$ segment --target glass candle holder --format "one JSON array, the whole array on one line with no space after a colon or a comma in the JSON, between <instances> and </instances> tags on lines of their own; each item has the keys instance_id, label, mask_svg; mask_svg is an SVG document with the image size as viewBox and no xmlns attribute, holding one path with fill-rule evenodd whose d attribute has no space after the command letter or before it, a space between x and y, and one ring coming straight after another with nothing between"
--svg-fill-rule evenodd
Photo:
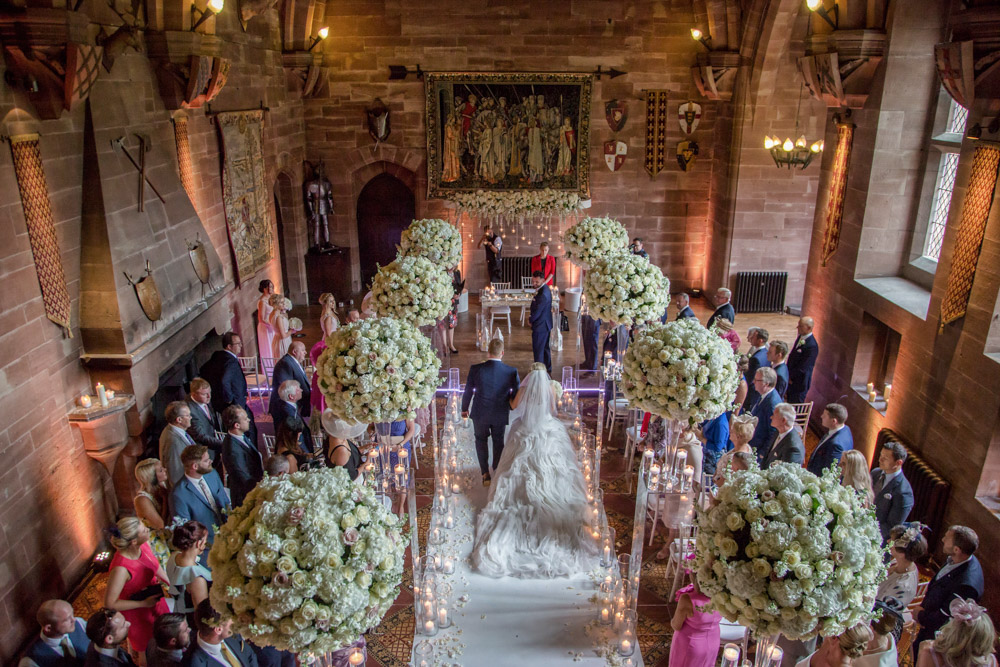
<instances>
[{"instance_id":1,"label":"glass candle holder","mask_svg":"<svg viewBox=\"0 0 1000 667\"><path fill-rule=\"evenodd\" d=\"M415 667L431 667L435 661L435 648L433 644L423 639L414 646L414 663Z\"/></svg>"},{"instance_id":2,"label":"glass candle holder","mask_svg":"<svg viewBox=\"0 0 1000 667\"><path fill-rule=\"evenodd\" d=\"M721 667L738 667L740 656L741 651L739 645L732 643L726 643L723 649Z\"/></svg>"},{"instance_id":3,"label":"glass candle holder","mask_svg":"<svg viewBox=\"0 0 1000 667\"><path fill-rule=\"evenodd\" d=\"M601 625L610 626L613 621L613 608L608 604L604 604L600 606L599 615L599 620Z\"/></svg>"},{"instance_id":4,"label":"glass candle holder","mask_svg":"<svg viewBox=\"0 0 1000 667\"><path fill-rule=\"evenodd\" d=\"M634 654L636 646L636 612L631 610L625 611L623 624L618 636L618 653L622 656L630 656Z\"/></svg>"},{"instance_id":5,"label":"glass candle holder","mask_svg":"<svg viewBox=\"0 0 1000 667\"><path fill-rule=\"evenodd\" d=\"M440 583L435 587L436 595L436 603L435 618L438 628L444 628L449 627L452 623L450 606L452 591L451 586L446 583Z\"/></svg>"},{"instance_id":6,"label":"glass candle holder","mask_svg":"<svg viewBox=\"0 0 1000 667\"><path fill-rule=\"evenodd\" d=\"M608 527L603 533L602 538L602 551L601 566L609 568L616 562L615 557L615 532L613 528Z\"/></svg>"},{"instance_id":7,"label":"glass candle holder","mask_svg":"<svg viewBox=\"0 0 1000 667\"><path fill-rule=\"evenodd\" d=\"M453 555L442 555L440 570L441 574L450 575L455 573L455 559Z\"/></svg>"}]
</instances>

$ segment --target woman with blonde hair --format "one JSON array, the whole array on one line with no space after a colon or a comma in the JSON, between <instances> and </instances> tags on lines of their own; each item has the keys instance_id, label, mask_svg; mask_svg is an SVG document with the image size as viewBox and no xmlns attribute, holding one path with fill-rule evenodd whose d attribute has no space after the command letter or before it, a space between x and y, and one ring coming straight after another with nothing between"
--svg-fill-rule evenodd
<instances>
[{"instance_id":1,"label":"woman with blonde hair","mask_svg":"<svg viewBox=\"0 0 1000 667\"><path fill-rule=\"evenodd\" d=\"M985 608L980 606L973 601L956 598L951 603L949 609L951 620L942 627L933 640L927 640L921 643L916 667L996 667L997 663L993 655L996 636L994 626Z\"/></svg>"},{"instance_id":2,"label":"woman with blonde hair","mask_svg":"<svg viewBox=\"0 0 1000 667\"><path fill-rule=\"evenodd\" d=\"M748 444L752 438L758 421L757 417L747 414L742 414L734 417L730 432L730 438L734 447L722 455L716 465L716 471L712 482L717 486L721 486L725 483L727 470L734 455L738 452L753 453Z\"/></svg>"},{"instance_id":3,"label":"woman with blonde hair","mask_svg":"<svg viewBox=\"0 0 1000 667\"><path fill-rule=\"evenodd\" d=\"M151 531L149 544L160 563L165 567L170 555L169 536L163 515L168 503L167 470L157 458L143 459L135 465L134 474L140 488L134 499L135 513Z\"/></svg>"},{"instance_id":4,"label":"woman with blonde hair","mask_svg":"<svg viewBox=\"0 0 1000 667\"><path fill-rule=\"evenodd\" d=\"M861 623L845 630L841 635L825 637L817 650L797 663L795 667L850 667L854 661L862 656L875 635L867 623Z\"/></svg>"},{"instance_id":5,"label":"woman with blonde hair","mask_svg":"<svg viewBox=\"0 0 1000 667\"><path fill-rule=\"evenodd\" d=\"M275 362L287 353L291 343L291 333L288 312L292 306L292 302L281 294L273 294L268 300L273 309L272 320L274 331L272 354Z\"/></svg>"},{"instance_id":6,"label":"woman with blonde hair","mask_svg":"<svg viewBox=\"0 0 1000 667\"><path fill-rule=\"evenodd\" d=\"M862 495L864 507L871 507L874 503L874 493L872 487L867 458L860 451L851 449L843 454L840 461L840 465L842 469L841 484L855 489Z\"/></svg>"},{"instance_id":7,"label":"woman with blonde hair","mask_svg":"<svg viewBox=\"0 0 1000 667\"><path fill-rule=\"evenodd\" d=\"M334 296L330 293L324 293L320 295L318 302L323 306L320 322L323 339L324 340L339 328L340 324L339 320L336 314L336 301Z\"/></svg>"}]
</instances>

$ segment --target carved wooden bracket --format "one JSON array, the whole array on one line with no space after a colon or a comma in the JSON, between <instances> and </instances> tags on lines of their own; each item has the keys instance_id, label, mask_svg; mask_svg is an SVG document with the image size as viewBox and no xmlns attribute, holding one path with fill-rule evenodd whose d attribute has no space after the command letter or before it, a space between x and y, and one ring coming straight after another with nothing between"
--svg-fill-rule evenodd
<instances>
[{"instance_id":1,"label":"carved wooden bracket","mask_svg":"<svg viewBox=\"0 0 1000 667\"><path fill-rule=\"evenodd\" d=\"M693 80L701 95L709 100L731 101L737 70L744 64L739 53L726 51L710 51L697 54L697 64L691 68Z\"/></svg>"},{"instance_id":2,"label":"carved wooden bracket","mask_svg":"<svg viewBox=\"0 0 1000 667\"><path fill-rule=\"evenodd\" d=\"M148 55L158 81L160 94L167 109L174 111L184 108L197 108L213 100L226 84L231 64L229 60L218 55L221 50L222 42L217 36L187 31L166 31L157 33L146 32Z\"/></svg>"},{"instance_id":3,"label":"carved wooden bracket","mask_svg":"<svg viewBox=\"0 0 1000 667\"><path fill-rule=\"evenodd\" d=\"M320 76L323 69L322 65L323 55L319 50L310 52L305 51L287 52L282 54L283 66L287 74L298 78L302 83L302 98L314 97L318 93L320 86Z\"/></svg>"},{"instance_id":4,"label":"carved wooden bracket","mask_svg":"<svg viewBox=\"0 0 1000 667\"><path fill-rule=\"evenodd\" d=\"M70 110L86 99L99 75L103 48L90 43L88 35L88 19L84 15L63 9L44 9L32 8L21 12L8 13L0 17L0 36L6 68L5 78L10 86L24 91L40 119L57 119L64 110Z\"/></svg>"},{"instance_id":5,"label":"carved wooden bracket","mask_svg":"<svg viewBox=\"0 0 1000 667\"><path fill-rule=\"evenodd\" d=\"M807 55L798 59L798 68L804 84L813 97L835 107L862 108L868 98L876 71L885 54L887 42L885 33L881 30L860 29L856 30L838 30L831 33L814 33L811 37L807 49Z\"/></svg>"}]
</instances>

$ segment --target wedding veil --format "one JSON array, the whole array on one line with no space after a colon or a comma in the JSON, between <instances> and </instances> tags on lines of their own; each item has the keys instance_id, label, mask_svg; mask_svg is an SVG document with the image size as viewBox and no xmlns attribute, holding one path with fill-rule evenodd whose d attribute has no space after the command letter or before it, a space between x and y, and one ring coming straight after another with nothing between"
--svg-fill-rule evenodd
<instances>
[{"instance_id":1,"label":"wedding veil","mask_svg":"<svg viewBox=\"0 0 1000 667\"><path fill-rule=\"evenodd\" d=\"M517 407L513 411L511 421L512 425L519 418L522 427L532 428L542 426L548 419L555 419L555 401L550 376L544 369L535 369L529 373L523 384L523 393Z\"/></svg>"}]
</instances>

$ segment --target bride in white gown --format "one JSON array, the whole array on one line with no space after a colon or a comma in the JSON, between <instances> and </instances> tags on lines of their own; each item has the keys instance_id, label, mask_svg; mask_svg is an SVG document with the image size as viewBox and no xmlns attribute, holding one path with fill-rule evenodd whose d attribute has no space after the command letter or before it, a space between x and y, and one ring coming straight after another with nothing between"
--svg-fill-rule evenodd
<instances>
[{"instance_id":1,"label":"bride in white gown","mask_svg":"<svg viewBox=\"0 0 1000 667\"><path fill-rule=\"evenodd\" d=\"M478 517L473 562L481 573L491 577L549 578L587 572L597 564L597 547L588 529L586 489L575 451L565 426L557 419L551 380L543 364L535 364L512 402L514 408L499 465L494 472L488 503Z\"/></svg>"}]
</instances>

